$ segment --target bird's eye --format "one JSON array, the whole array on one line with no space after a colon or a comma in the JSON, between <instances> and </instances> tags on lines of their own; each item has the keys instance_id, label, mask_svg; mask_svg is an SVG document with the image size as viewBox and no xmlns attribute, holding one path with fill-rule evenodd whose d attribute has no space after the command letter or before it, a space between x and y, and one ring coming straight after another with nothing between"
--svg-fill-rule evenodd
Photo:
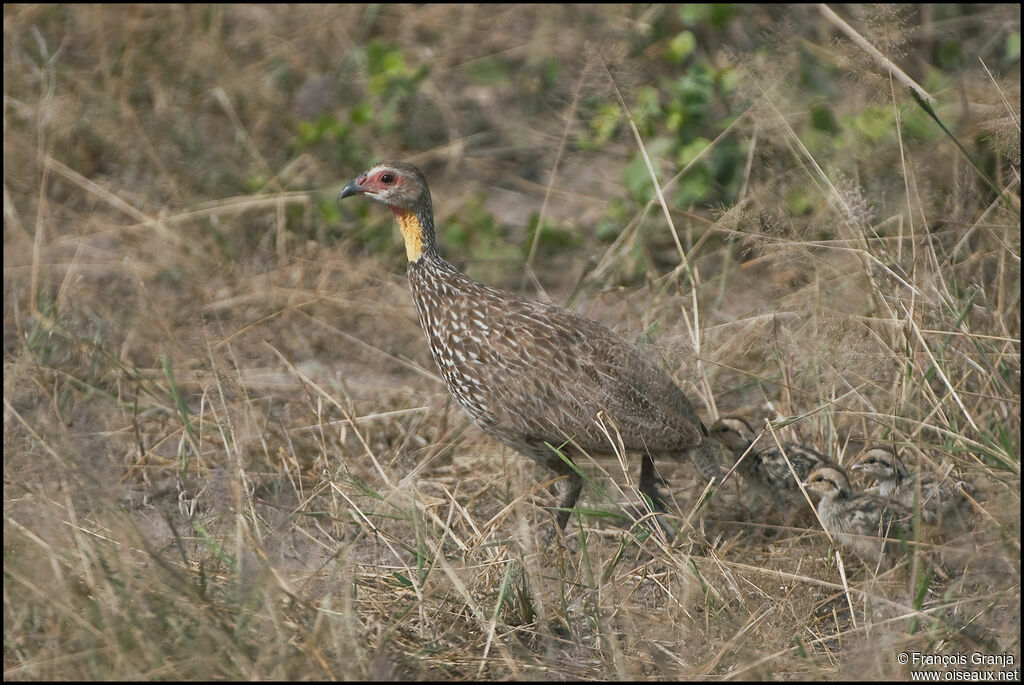
<instances>
[{"instance_id":1,"label":"bird's eye","mask_svg":"<svg viewBox=\"0 0 1024 685\"><path fill-rule=\"evenodd\" d=\"M382 183L389 185L394 182L394 177L391 173L386 173L381 175L380 179Z\"/></svg>"}]
</instances>

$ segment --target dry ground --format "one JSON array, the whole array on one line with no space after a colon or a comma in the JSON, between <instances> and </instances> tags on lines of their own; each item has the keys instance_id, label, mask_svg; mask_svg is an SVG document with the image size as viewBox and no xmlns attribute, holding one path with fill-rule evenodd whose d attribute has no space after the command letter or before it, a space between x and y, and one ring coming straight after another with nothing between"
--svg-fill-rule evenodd
<instances>
[{"instance_id":1,"label":"dry ground","mask_svg":"<svg viewBox=\"0 0 1024 685\"><path fill-rule=\"evenodd\" d=\"M578 132L597 129L594 102L642 112L641 87L674 77L664 55L684 28L669 7L336 6L4 6L4 676L9 679L255 679L906 678L898 653L1020 655L1020 62L1000 46L1019 39L1020 6L984 6L949 18L924 9L839 8L853 34L817 7L743 8L722 28L695 22L693 60L712 65L737 84L708 140L709 155L734 144L743 184L718 199L670 208L671 227L655 195L630 202L624 179L641 149L624 116L601 144L578 145ZM441 249L478 279L574 306L658 354L706 419L738 412L785 438L806 440L848 465L868 441L896 442L924 468L950 469L978 486L976 507L966 530L917 532L911 557L886 572L834 554L816 526L784 528L768 513L748 511L744 485L734 477L699 507L701 487L687 465L664 464L683 534L670 543L630 516L639 461L582 463L591 480L564 542L550 539L554 487L533 463L488 439L452 403L434 371L406 289L402 247L385 211L332 203L339 186L385 155L416 161L430 177L440 225L468 225L469 237ZM1003 194L997 194L872 56L870 43L933 94L939 114ZM564 240L529 251L532 216L540 211ZM652 162L667 194L685 164L673 153ZM825 101L839 122L827 137L810 124ZM617 200L627 211L609 235L595 232ZM952 41L964 56L955 67L935 62ZM656 117L643 125L645 146L665 122ZM923 137L903 134L917 116Z\"/></svg>"}]
</instances>

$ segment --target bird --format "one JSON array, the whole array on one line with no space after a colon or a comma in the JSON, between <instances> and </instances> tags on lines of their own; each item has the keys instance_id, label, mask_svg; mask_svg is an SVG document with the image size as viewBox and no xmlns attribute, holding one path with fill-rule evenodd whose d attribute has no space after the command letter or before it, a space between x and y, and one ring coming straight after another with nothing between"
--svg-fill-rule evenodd
<instances>
[{"instance_id":1,"label":"bird","mask_svg":"<svg viewBox=\"0 0 1024 685\"><path fill-rule=\"evenodd\" d=\"M941 526L963 522L970 507L968 496L974 494L974 487L967 481L950 478L941 478L932 471L923 471L918 474L911 474L894 449L888 446L872 446L865 451L859 461L852 466L851 470L862 471L877 480L877 491L880 496L892 499L912 511L920 511L921 520L927 524ZM920 506L915 506L916 499Z\"/></svg>"},{"instance_id":2,"label":"bird","mask_svg":"<svg viewBox=\"0 0 1024 685\"><path fill-rule=\"evenodd\" d=\"M805 501L797 484L806 479L814 469L833 462L814 448L807 445L790 442L781 444L784 452L774 445L751 449L755 436L755 431L747 421L739 416L730 415L721 417L709 427L710 436L731 450L734 459L739 459L736 468L749 486L754 502L767 495L771 498L777 510L787 525L805 510ZM786 461L787 456L795 474L795 479Z\"/></svg>"},{"instance_id":3,"label":"bird","mask_svg":"<svg viewBox=\"0 0 1024 685\"><path fill-rule=\"evenodd\" d=\"M815 469L801 485L822 495L816 509L821 523L839 546L851 550L866 560L876 563L891 557L898 547L894 540L904 538L911 512L896 501L870 493L855 493L844 470L839 465L827 465Z\"/></svg>"},{"instance_id":4,"label":"bird","mask_svg":"<svg viewBox=\"0 0 1024 685\"><path fill-rule=\"evenodd\" d=\"M654 458L690 459L708 481L719 478L720 454L686 395L655 361L605 326L568 309L500 290L473 280L442 257L437 246L431 193L422 170L400 160L379 162L343 187L337 199L360 196L389 207L405 242L409 286L429 350L448 391L472 421L487 434L557 474L561 498L555 523L563 532L585 483L572 459L584 453L598 456L615 454L609 435L617 435L626 451L642 453L639 488L657 514L667 511L660 487L667 484L656 472Z\"/></svg>"}]
</instances>

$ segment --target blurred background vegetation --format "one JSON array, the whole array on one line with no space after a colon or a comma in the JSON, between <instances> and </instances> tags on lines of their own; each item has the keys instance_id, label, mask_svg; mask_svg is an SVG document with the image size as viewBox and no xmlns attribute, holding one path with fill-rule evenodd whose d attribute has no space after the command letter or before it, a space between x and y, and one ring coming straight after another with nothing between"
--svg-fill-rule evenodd
<instances>
[{"instance_id":1,"label":"blurred background vegetation","mask_svg":"<svg viewBox=\"0 0 1024 685\"><path fill-rule=\"evenodd\" d=\"M5 678L424 678L843 677L906 677L890 657L898 648L1019 650L1020 5L847 5L827 9L809 5L4 5L4 274ZM836 454L882 438L927 450L994 486L980 571L895 599L913 625L890 624L894 593L869 588L868 601L848 608L822 540L771 545L719 538L718 556L782 572L747 598L748 568L702 565L611 534L570 558L532 546L524 532L536 527L532 467L472 431L437 381L405 289L403 251L390 214L365 202L336 203L337 190L376 160L414 161L430 178L442 254L485 283L575 306L660 354L709 420L726 411L798 421L791 430ZM954 141L858 41L878 49L927 92Z\"/></svg>"},{"instance_id":2,"label":"blurred background vegetation","mask_svg":"<svg viewBox=\"0 0 1024 685\"><path fill-rule=\"evenodd\" d=\"M414 156L441 185L442 236L455 259L514 262L533 247L539 216L532 195L554 178L557 196L536 243L541 252L612 242L653 195L652 181L613 89L617 85L648 151L662 173L689 167L665 197L679 211L734 208L753 183L792 171L792 163L753 104L783 88L775 101L812 157L835 173L857 181L872 198L903 186L894 119L905 146L921 151L942 144L943 134L927 115L900 91L894 107L888 80L813 8L691 4L682 6L562 7L475 6L402 9L374 6L284 9L221 6L127 7L122 12L57 5L12 9L6 16L23 31L11 32L7 58L8 136L23 139L40 123L33 105L42 97L49 105L41 145L82 176L127 187L150 203L183 206L273 190L317 188L353 176L379 158ZM975 100L994 91L978 61L997 74L1019 69L1019 35L1011 8L944 6L851 7L875 45L904 62L927 92L949 93L939 112L962 132L991 176L1015 155L1015 130L1003 112L982 112ZM289 205L288 233L325 242L352 239L369 253L402 262L387 217L362 205L340 209L325 186L311 218ZM815 188L788 188L778 209L806 237L828 237ZM631 273L640 276L667 249L656 216L641 227L645 251ZM36 163L31 147L13 146L6 161L21 168ZM244 249L237 238L257 242L266 236L253 231L221 244L223 249ZM953 191L949 176L936 193Z\"/></svg>"}]
</instances>

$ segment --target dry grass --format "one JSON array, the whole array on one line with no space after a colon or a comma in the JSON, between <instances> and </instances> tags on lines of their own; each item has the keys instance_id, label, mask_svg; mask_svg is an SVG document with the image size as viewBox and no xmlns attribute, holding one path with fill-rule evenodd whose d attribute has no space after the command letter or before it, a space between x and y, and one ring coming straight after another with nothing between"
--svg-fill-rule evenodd
<instances>
[{"instance_id":1,"label":"dry grass","mask_svg":"<svg viewBox=\"0 0 1024 685\"><path fill-rule=\"evenodd\" d=\"M649 83L664 41L632 51L665 7L87 7L4 6L4 676L9 679L905 678L898 652L1020 654L1020 362L1019 63L998 74L987 40L1019 25L1019 6L991 7L948 21L854 7L846 21L935 95L942 118L993 175L1000 199L946 137L912 141L901 128L915 107L869 51L811 9L745 8L725 31L696 31L705 59L733 69L745 99L738 121L711 144L738 140L746 157L742 191L727 208L641 206L611 243L592 233L639 145L626 125L604 147L578 152L570 143L586 98L634 106L633 91ZM554 498L547 475L471 427L436 377L406 289L398 240L384 213L346 206L340 222L317 209L376 156L409 158L428 169L440 223L458 218L477 195L506 230L469 256L447 253L479 279L565 302L647 344L692 396L705 419L727 412L774 420L779 437L809 440L847 464L869 440L900 443L926 468L953 468L980 488L971 526L938 538L923 531L911 559L884 573L832 554L821 530L779 527L745 512L743 486L732 479L704 504L691 469L663 464L685 532L673 545L627 515L639 462L581 464L591 479L565 544L547 544ZM350 108L368 92L359 50L378 35L430 70L391 126L374 123L332 146L296 147L296 123ZM806 145L815 91L798 77L800 51L834 66L823 77L846 127L868 106L899 111L895 124L869 145ZM573 248L529 250L528 216L543 213L580 236ZM955 38L972 60L955 73L931 65L934 45ZM483 85L466 74L498 59L511 76ZM663 190L683 166L657 157L651 162ZM557 81L545 87L536 76L547 59L562 66Z\"/></svg>"}]
</instances>

